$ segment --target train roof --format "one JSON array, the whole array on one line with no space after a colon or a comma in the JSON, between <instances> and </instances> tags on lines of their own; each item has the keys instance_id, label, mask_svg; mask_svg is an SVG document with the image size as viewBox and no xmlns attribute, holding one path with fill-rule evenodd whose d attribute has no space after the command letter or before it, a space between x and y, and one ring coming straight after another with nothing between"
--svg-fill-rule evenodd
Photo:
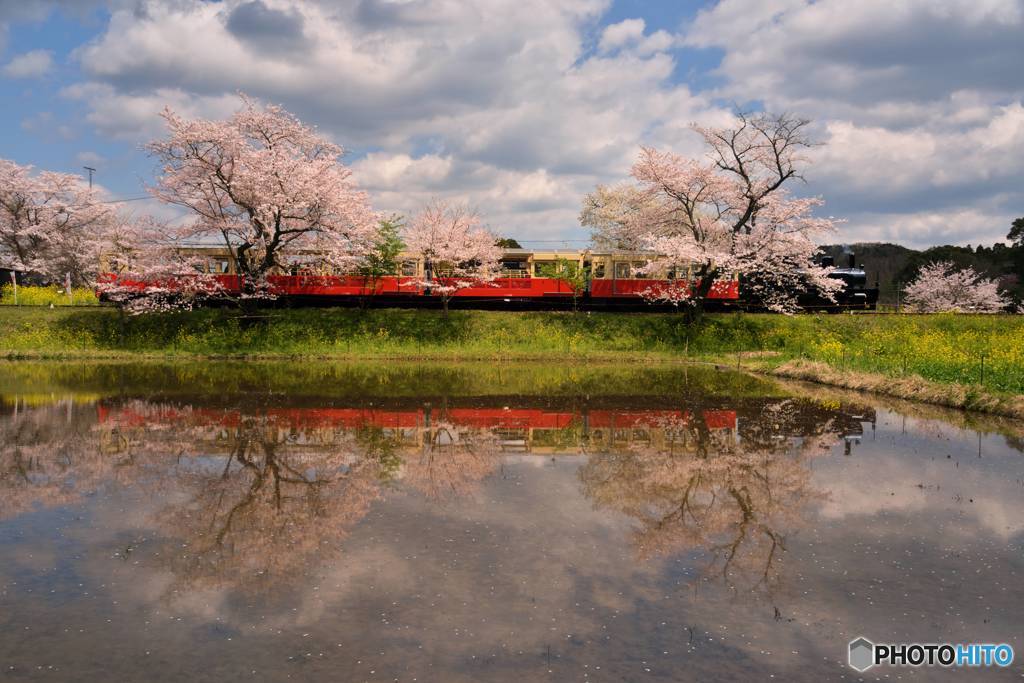
<instances>
[{"instance_id":1,"label":"train roof","mask_svg":"<svg viewBox=\"0 0 1024 683\"><path fill-rule=\"evenodd\" d=\"M659 256L654 252L649 252L618 250L568 249L557 249L541 248L537 249L519 248L502 248L502 258L517 257L528 257L536 255L542 255L558 257L580 257L586 255L590 256L634 259L653 258ZM207 242L180 242L176 246L180 249L220 251L225 249L225 245L221 243ZM308 249L292 251L292 255L310 253Z\"/></svg>"}]
</instances>

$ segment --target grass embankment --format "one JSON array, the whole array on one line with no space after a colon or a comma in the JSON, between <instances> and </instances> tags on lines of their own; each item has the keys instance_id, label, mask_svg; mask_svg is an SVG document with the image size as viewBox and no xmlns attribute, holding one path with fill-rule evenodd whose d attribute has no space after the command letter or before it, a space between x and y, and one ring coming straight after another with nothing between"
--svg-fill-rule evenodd
<instances>
[{"instance_id":1,"label":"grass embankment","mask_svg":"<svg viewBox=\"0 0 1024 683\"><path fill-rule=\"evenodd\" d=\"M0 355L10 358L271 357L461 360L515 359L641 361L704 360L903 397L1024 417L1024 316L770 315L711 314L698 327L687 326L679 315L667 314L632 314L452 311L447 319L437 311L324 309L269 310L247 319L234 310L210 310L132 317L108 308L85 309L5 308L0 311Z\"/></svg>"}]
</instances>

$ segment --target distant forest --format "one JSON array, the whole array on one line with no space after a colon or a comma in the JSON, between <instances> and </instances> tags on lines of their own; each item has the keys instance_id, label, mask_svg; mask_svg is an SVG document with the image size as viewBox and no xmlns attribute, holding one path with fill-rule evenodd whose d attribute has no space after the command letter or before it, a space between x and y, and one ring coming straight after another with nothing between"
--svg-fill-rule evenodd
<instances>
[{"instance_id":1,"label":"distant forest","mask_svg":"<svg viewBox=\"0 0 1024 683\"><path fill-rule=\"evenodd\" d=\"M1005 289L1019 302L1024 300L1024 217L1012 222L1008 237L1010 246L1000 243L990 246L937 246L921 251L889 243L857 243L845 245L826 245L822 247L825 254L833 257L837 266L844 267L848 265L849 253L854 253L857 264L864 266L870 286L877 282L880 289L880 303L893 304L897 301L897 288L914 280L919 269L924 265L937 261L951 261L961 267L969 266L985 276L997 279Z\"/></svg>"}]
</instances>

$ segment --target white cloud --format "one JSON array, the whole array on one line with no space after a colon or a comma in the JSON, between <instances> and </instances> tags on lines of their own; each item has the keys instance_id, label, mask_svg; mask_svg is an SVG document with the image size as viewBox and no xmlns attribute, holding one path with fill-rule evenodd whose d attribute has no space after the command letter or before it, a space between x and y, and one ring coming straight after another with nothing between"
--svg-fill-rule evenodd
<instances>
[{"instance_id":1,"label":"white cloud","mask_svg":"<svg viewBox=\"0 0 1024 683\"><path fill-rule=\"evenodd\" d=\"M199 95L174 88L158 88L130 94L122 94L112 85L95 82L74 84L64 89L63 94L69 98L88 101L90 111L86 118L102 133L112 138L133 142L138 142L154 138L164 133L164 124L160 114L167 106L186 117L225 117L239 107L239 98L234 94Z\"/></svg>"},{"instance_id":2,"label":"white cloud","mask_svg":"<svg viewBox=\"0 0 1024 683\"><path fill-rule=\"evenodd\" d=\"M51 51L39 49L27 52L16 56L3 67L2 72L5 77L21 79L38 78L47 74L53 69L53 55Z\"/></svg>"},{"instance_id":3,"label":"white cloud","mask_svg":"<svg viewBox=\"0 0 1024 683\"><path fill-rule=\"evenodd\" d=\"M77 137L74 129L70 126L59 122L51 111L41 111L21 120L20 126L23 131L30 133L47 142L68 141Z\"/></svg>"},{"instance_id":4,"label":"white cloud","mask_svg":"<svg viewBox=\"0 0 1024 683\"><path fill-rule=\"evenodd\" d=\"M96 166L105 162L107 158L96 152L87 150L78 153L75 158L78 163L87 166Z\"/></svg>"},{"instance_id":5,"label":"white cloud","mask_svg":"<svg viewBox=\"0 0 1024 683\"><path fill-rule=\"evenodd\" d=\"M221 3L180 0L174 3L148 2L135 9L115 10L105 33L75 53L90 81L67 88L64 93L89 105L88 120L105 134L136 141L161 133L156 113L166 104L188 115L221 116L238 104L233 93L241 90L269 102L279 102L350 149L357 179L371 192L378 209L408 212L435 196L462 200L478 207L493 227L520 238L583 234L576 221L580 200L596 183L616 180L626 175L640 143L654 140L680 149L693 144L685 124L721 118L724 110L672 80L677 63L668 51L676 39L663 31L645 35L643 21L635 22L613 52L590 54L585 49L588 31L607 9L607 0L476 0L468 3L451 0L370 0L350 5L293 0L231 0ZM268 22L283 29L268 37Z\"/></svg>"},{"instance_id":6,"label":"white cloud","mask_svg":"<svg viewBox=\"0 0 1024 683\"><path fill-rule=\"evenodd\" d=\"M603 30L599 45L602 50L607 51L638 41L642 38L645 30L645 20L636 18L624 20L618 23L609 25Z\"/></svg>"},{"instance_id":7,"label":"white cloud","mask_svg":"<svg viewBox=\"0 0 1024 683\"><path fill-rule=\"evenodd\" d=\"M606 53L622 48L632 48L640 55L647 55L666 50L674 46L676 42L676 38L664 30L660 30L645 36L646 23L642 18L624 20L618 23L609 25L603 30L598 49Z\"/></svg>"},{"instance_id":8,"label":"white cloud","mask_svg":"<svg viewBox=\"0 0 1024 683\"><path fill-rule=\"evenodd\" d=\"M74 53L88 79L63 91L88 105L88 121L106 135L136 143L162 133L158 113L166 104L188 116L220 117L236 108L238 90L285 106L347 147L359 181L372 192L378 209L408 212L435 196L473 203L503 232L520 237L583 236L576 220L580 198L596 184L625 178L640 143L694 155L702 151L688 123L724 123L730 102L751 102L812 117L824 146L817 151L807 190L825 196L828 212L849 219L837 239L853 241L879 237L921 246L934 238L973 243L1005 235L1008 221L1024 207L1022 140L1024 9L1019 0L909 0L895 5L883 0L724 0L699 12L681 36L654 30L639 16L597 30L610 0L367 0L345 4L318 0L143 0L114 4L106 31ZM680 46L722 50L715 88L697 93L679 81Z\"/></svg>"},{"instance_id":9,"label":"white cloud","mask_svg":"<svg viewBox=\"0 0 1024 683\"><path fill-rule=\"evenodd\" d=\"M685 43L695 47L715 47L725 51L717 72L723 81L715 94L741 102L757 101L775 111L794 111L817 120L821 147L810 173L812 191L825 195L829 210L849 218L843 238L848 240L887 239L921 247L940 241L975 244L1005 238L1010 220L1024 208L1024 189L1018 180L1024 172L1024 108L1024 40L1024 6L1017 0L909 0L895 4L881 0L851 3L840 0L725 0L699 13L686 32Z\"/></svg>"}]
</instances>

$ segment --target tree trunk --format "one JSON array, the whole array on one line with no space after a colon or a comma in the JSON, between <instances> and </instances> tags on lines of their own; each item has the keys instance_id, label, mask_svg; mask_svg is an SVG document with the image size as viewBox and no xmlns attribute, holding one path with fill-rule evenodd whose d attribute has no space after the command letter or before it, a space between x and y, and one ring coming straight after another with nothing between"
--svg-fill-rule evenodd
<instances>
[{"instance_id":1,"label":"tree trunk","mask_svg":"<svg viewBox=\"0 0 1024 683\"><path fill-rule=\"evenodd\" d=\"M124 348L126 333L126 315L125 308L126 302L121 302L118 306L118 319L119 347Z\"/></svg>"},{"instance_id":2,"label":"tree trunk","mask_svg":"<svg viewBox=\"0 0 1024 683\"><path fill-rule=\"evenodd\" d=\"M698 275L698 283L694 290L691 305L684 311L684 319L688 325L694 325L699 323L702 319L705 312L706 304L715 281L716 271L713 269L708 272Z\"/></svg>"}]
</instances>

